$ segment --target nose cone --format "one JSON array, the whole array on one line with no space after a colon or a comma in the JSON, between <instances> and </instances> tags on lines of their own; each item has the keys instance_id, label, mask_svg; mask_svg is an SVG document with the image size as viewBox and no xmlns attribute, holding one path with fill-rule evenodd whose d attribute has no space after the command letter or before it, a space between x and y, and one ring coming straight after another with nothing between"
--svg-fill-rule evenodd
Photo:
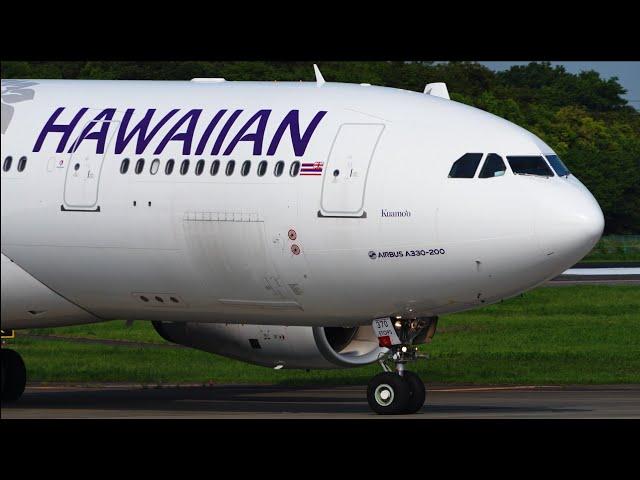
<instances>
[{"instance_id":1,"label":"nose cone","mask_svg":"<svg viewBox=\"0 0 640 480\"><path fill-rule=\"evenodd\" d=\"M538 207L536 222L536 233L546 256L555 264L562 268L568 268L580 260L589 253L601 237L604 227L604 217L601 209L596 200L586 187L574 177L554 185L553 191L541 198Z\"/></svg>"}]
</instances>

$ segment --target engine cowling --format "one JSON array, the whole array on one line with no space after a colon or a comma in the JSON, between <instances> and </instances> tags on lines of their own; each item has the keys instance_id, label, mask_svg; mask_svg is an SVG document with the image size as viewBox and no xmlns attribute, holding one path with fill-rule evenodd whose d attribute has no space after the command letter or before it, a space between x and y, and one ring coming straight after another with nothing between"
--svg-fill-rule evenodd
<instances>
[{"instance_id":1,"label":"engine cowling","mask_svg":"<svg viewBox=\"0 0 640 480\"><path fill-rule=\"evenodd\" d=\"M153 326L161 337L170 342L258 365L269 367L281 366L285 368L302 369L326 369L356 367L375 362L388 349L380 347L371 327L367 326L346 328L340 327L311 327L192 323L182 322L153 322Z\"/></svg>"}]
</instances>

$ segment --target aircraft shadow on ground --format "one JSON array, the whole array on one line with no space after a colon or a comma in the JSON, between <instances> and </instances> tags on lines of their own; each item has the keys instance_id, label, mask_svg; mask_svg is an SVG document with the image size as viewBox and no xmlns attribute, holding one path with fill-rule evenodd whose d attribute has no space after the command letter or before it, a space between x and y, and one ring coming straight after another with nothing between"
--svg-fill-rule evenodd
<instances>
[{"instance_id":1,"label":"aircraft shadow on ground","mask_svg":"<svg viewBox=\"0 0 640 480\"><path fill-rule=\"evenodd\" d=\"M267 387L215 387L168 387L144 389L124 389L110 390L27 392L18 403L2 403L2 408L30 410L89 410L193 413L207 415L219 413L253 413L257 414L280 413L372 414L367 404L363 389L326 391L331 387L291 387L287 388ZM505 405L502 399L496 400L494 404L470 404L458 403L446 404L428 399L420 414L492 414L530 414L586 412L590 409L562 408L540 405L515 405L522 401L514 397L512 405Z\"/></svg>"}]
</instances>

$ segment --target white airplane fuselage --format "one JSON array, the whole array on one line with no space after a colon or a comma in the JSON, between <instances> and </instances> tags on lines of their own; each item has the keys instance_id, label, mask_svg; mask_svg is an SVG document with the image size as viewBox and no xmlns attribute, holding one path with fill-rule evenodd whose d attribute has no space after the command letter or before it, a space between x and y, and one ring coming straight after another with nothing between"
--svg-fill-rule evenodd
<instances>
[{"instance_id":1,"label":"white airplane fuselage","mask_svg":"<svg viewBox=\"0 0 640 480\"><path fill-rule=\"evenodd\" d=\"M582 258L599 239L603 229L603 214L591 193L573 176L514 175L505 158L510 155L553 155L553 150L535 135L494 115L447 99L389 88L332 83L203 82L3 80L2 162L12 156L12 166L2 173L2 327L15 329L121 319L205 323L348 327L368 324L376 317L429 317L473 308L514 296L556 276ZM450 178L452 163L468 152L499 153L507 165L505 175L488 178ZM225 174L229 160L236 161L232 175ZM296 176L289 174L293 162L301 162ZM261 161L268 161L265 174L257 175ZM26 157L25 170L17 171L20 157ZM285 162L279 177L274 172L278 161ZM173 172L165 173L167 161L174 160ZM211 175L212 162L219 161L219 171ZM120 173L124 159L129 158L128 171ZM242 164L251 162L246 176Z\"/></svg>"}]
</instances>

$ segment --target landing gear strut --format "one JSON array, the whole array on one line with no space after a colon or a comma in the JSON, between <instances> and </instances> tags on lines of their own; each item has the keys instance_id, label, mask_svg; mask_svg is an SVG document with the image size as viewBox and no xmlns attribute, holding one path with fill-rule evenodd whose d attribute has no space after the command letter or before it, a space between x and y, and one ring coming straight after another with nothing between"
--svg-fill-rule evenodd
<instances>
[{"instance_id":1,"label":"landing gear strut","mask_svg":"<svg viewBox=\"0 0 640 480\"><path fill-rule=\"evenodd\" d=\"M438 317L430 317L423 319L400 320L382 319L374 319L373 326L381 346L386 347L389 351L379 362L384 371L372 378L368 385L367 392L367 398L370 408L376 413L386 415L417 413L424 404L426 396L426 389L424 384L417 374L405 369L406 363L425 357L419 354L417 348L413 344L429 341L435 332ZM395 369L391 368L388 363L394 363Z\"/></svg>"},{"instance_id":2,"label":"landing gear strut","mask_svg":"<svg viewBox=\"0 0 640 480\"><path fill-rule=\"evenodd\" d=\"M26 370L25 365L20 355L16 352L10 349L2 348L0 361L1 367L1 395L2 401L15 401L19 399L23 393L26 385Z\"/></svg>"}]
</instances>

